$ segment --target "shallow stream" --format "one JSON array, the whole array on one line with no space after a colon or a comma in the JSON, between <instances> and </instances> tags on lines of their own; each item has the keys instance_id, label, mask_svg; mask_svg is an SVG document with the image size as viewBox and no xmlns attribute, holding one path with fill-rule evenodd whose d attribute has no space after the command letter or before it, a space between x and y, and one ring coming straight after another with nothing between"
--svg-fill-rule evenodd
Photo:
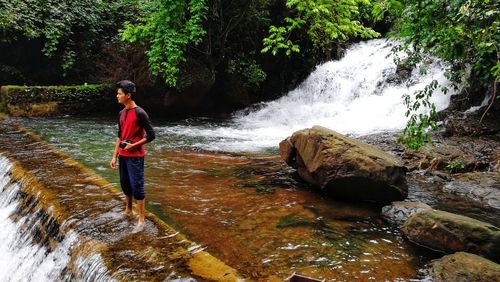
<instances>
[{"instance_id":1,"label":"shallow stream","mask_svg":"<svg viewBox=\"0 0 500 282\"><path fill-rule=\"evenodd\" d=\"M148 209L231 266L253 279L282 279L294 272L331 281L360 280L406 280L419 278L417 271L431 258L404 240L399 232L380 219L380 206L374 205L334 201L296 179L293 170L286 166L275 153L264 152L256 153L212 152L194 148L190 145L204 140L161 134L153 143L147 145L146 170L146 188ZM99 173L118 187L118 173L108 167L114 144L115 124L111 118L69 118L44 118L19 120L27 127L43 137L48 142ZM173 123L164 122L159 127L177 126ZM197 125L208 123L213 125L214 121L202 120Z\"/></svg>"}]
</instances>

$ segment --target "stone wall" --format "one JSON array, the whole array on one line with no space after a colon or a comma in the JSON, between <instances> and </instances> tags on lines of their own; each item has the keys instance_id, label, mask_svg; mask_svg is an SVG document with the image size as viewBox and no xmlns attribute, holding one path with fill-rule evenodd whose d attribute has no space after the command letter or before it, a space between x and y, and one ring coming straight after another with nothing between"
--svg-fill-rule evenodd
<instances>
[{"instance_id":1,"label":"stone wall","mask_svg":"<svg viewBox=\"0 0 500 282\"><path fill-rule=\"evenodd\" d=\"M114 85L108 84L99 84L97 85L57 86L2 86L0 89L0 111L8 114L12 116L48 116L70 114L81 114L93 112L97 112L116 108L115 113L118 109Z\"/></svg>"}]
</instances>

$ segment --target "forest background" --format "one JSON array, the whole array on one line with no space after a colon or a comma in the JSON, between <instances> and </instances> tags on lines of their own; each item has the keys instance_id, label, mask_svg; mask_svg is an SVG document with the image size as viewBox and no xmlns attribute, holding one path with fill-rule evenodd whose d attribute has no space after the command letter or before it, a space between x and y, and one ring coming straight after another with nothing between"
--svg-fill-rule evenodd
<instances>
[{"instance_id":1,"label":"forest background","mask_svg":"<svg viewBox=\"0 0 500 282\"><path fill-rule=\"evenodd\" d=\"M324 0L318 1L302 0L127 0L113 1L91 0L0 0L0 85L69 85L89 83L112 83L122 79L131 79L139 85L139 91L157 103L159 109L168 108L168 115L186 115L229 112L246 107L256 102L277 98L296 86L321 62L340 58L348 45L361 40L380 37L394 37L400 41L394 51L404 51L408 56L396 60L399 69L411 69L426 62L429 55L441 58L447 64L447 75L465 102L463 109L486 98L491 99L484 112L488 111L499 97L497 89L500 76L499 48L500 44L500 2L485 0ZM426 141L426 129L436 127L436 113L428 99L433 90L441 87L435 81L422 90L405 97L409 120L403 141L417 147ZM419 107L428 107L430 111L428 115L417 114Z\"/></svg>"}]
</instances>

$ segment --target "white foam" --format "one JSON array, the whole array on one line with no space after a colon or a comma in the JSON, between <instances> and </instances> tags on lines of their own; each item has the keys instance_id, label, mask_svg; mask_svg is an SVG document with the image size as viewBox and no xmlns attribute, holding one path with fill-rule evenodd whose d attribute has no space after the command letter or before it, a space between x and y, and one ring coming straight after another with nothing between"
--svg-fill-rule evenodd
<instances>
[{"instance_id":1,"label":"white foam","mask_svg":"<svg viewBox=\"0 0 500 282\"><path fill-rule=\"evenodd\" d=\"M40 227L40 219L32 218L28 218L37 213L21 217L14 221L11 218L20 203L18 199L20 188L18 183L11 183L11 179L9 174L12 164L4 157L0 155L0 255L0 281L47 281L68 280L70 273L65 273L65 269L68 265L71 259L71 251L78 243L78 236L74 231L70 231L65 234L63 240L57 244L53 250L50 250L46 247L33 242L31 229ZM97 272L93 271L89 277L99 278L92 281L111 281L111 277L104 275L95 276ZM105 272L102 262L98 267L94 267L93 270L100 270L99 274ZM80 267L78 259L76 262L79 270L87 268L84 262ZM91 281L83 275L81 275L82 280Z\"/></svg>"},{"instance_id":2,"label":"white foam","mask_svg":"<svg viewBox=\"0 0 500 282\"><path fill-rule=\"evenodd\" d=\"M340 61L331 61L318 66L302 84L286 95L274 101L261 104L258 110L238 112L234 114L232 125L219 127L197 126L178 126L159 129L164 133L206 138L210 141L194 145L211 150L236 151L254 151L269 147L277 147L279 142L297 130L317 125L321 125L345 134L362 135L384 131L392 131L401 130L406 125L407 119L405 115L406 107L403 103L403 95L421 89L433 80L437 80L441 85L450 85L444 75L443 67L436 61L431 64L426 74L420 74L417 67L412 74L410 80L400 84L387 83L387 78L395 73L396 69L391 53L392 43L384 39L378 39L357 44L348 49L345 56ZM438 111L448 107L450 94L445 95L438 88L432 98Z\"/></svg>"}]
</instances>

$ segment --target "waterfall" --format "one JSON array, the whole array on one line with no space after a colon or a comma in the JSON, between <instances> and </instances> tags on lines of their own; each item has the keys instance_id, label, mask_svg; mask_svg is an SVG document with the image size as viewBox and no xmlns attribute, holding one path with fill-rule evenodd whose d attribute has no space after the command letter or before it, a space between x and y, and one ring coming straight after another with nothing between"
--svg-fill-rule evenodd
<instances>
[{"instance_id":1,"label":"waterfall","mask_svg":"<svg viewBox=\"0 0 500 282\"><path fill-rule=\"evenodd\" d=\"M205 138L211 142L196 145L208 150L239 151L252 151L277 146L279 142L295 131L315 125L320 125L342 133L357 136L380 132L397 131L403 129L407 121L405 115L406 107L403 103L403 95L412 93L422 88L436 78L441 85L449 85L440 62L435 60L426 66L426 73L422 74L418 65L412 72L410 78L394 82L396 67L391 50L395 43L385 39L377 39L355 44L347 50L345 55L341 60L328 62L318 66L303 83L286 95L274 101L263 103L252 108L235 113L230 125L218 127L210 125L198 126L180 125L173 127L160 129L167 134L174 134ZM452 93L443 94L440 90L436 90L432 98L438 111L447 108Z\"/></svg>"},{"instance_id":2,"label":"waterfall","mask_svg":"<svg viewBox=\"0 0 500 282\"><path fill-rule=\"evenodd\" d=\"M59 233L59 228L51 224L52 218L36 206L36 201L27 201L31 203L29 207L21 206L22 191L20 183L11 181L10 172L12 165L8 159L0 155L0 254L0 281L66 281L75 279L86 281L108 281L112 279L107 275L101 258L96 254L84 257L77 254L76 259L72 261L72 250L80 244L77 233L71 230L63 234ZM58 237L51 243L48 237Z\"/></svg>"}]
</instances>

